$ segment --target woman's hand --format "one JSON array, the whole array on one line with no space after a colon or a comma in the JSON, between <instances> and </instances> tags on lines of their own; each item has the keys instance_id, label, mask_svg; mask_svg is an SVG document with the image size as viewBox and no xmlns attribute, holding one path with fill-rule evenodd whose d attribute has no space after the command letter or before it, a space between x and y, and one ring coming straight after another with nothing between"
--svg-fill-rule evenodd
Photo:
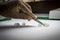
<instances>
[{"instance_id":1,"label":"woman's hand","mask_svg":"<svg viewBox=\"0 0 60 40\"><path fill-rule=\"evenodd\" d=\"M37 16L36 15L32 13L32 9L31 9L30 5L29 5L26 3L19 1L20 2L13 1L7 4L4 4L6 5L1 7L4 8L5 6L5 9L2 9L1 15L6 17L13 18L17 18L24 19L28 19L29 20L33 18L37 18Z\"/></svg>"},{"instance_id":2,"label":"woman's hand","mask_svg":"<svg viewBox=\"0 0 60 40\"><path fill-rule=\"evenodd\" d=\"M37 18L37 16L33 13L32 12L31 6L28 4L20 1L19 4L19 8L26 16L28 20L29 20L33 18Z\"/></svg>"}]
</instances>

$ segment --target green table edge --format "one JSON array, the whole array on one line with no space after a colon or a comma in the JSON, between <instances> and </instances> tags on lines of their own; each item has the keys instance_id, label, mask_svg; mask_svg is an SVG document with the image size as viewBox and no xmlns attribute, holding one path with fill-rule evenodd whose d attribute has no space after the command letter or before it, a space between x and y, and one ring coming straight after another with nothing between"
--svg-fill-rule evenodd
<instances>
[{"instance_id":1,"label":"green table edge","mask_svg":"<svg viewBox=\"0 0 60 40\"><path fill-rule=\"evenodd\" d=\"M39 17L36 19L45 20L60 20L60 19L50 19L47 17ZM12 19L10 18L5 18L1 20L0 21L7 21Z\"/></svg>"},{"instance_id":2,"label":"green table edge","mask_svg":"<svg viewBox=\"0 0 60 40\"><path fill-rule=\"evenodd\" d=\"M5 19L1 19L0 21L7 21L12 19L10 18L3 18Z\"/></svg>"},{"instance_id":3,"label":"green table edge","mask_svg":"<svg viewBox=\"0 0 60 40\"><path fill-rule=\"evenodd\" d=\"M39 17L36 19L45 20L60 20L60 19L53 19L55 18L49 19L49 17Z\"/></svg>"},{"instance_id":4,"label":"green table edge","mask_svg":"<svg viewBox=\"0 0 60 40\"><path fill-rule=\"evenodd\" d=\"M49 18L47 17L39 17L36 19L45 20L49 20Z\"/></svg>"}]
</instances>

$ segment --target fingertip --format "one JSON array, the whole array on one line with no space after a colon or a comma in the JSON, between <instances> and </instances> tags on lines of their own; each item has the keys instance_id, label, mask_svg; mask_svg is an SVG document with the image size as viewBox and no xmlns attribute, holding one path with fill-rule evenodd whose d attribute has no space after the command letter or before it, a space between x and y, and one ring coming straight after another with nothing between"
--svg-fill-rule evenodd
<instances>
[{"instance_id":1,"label":"fingertip","mask_svg":"<svg viewBox=\"0 0 60 40\"><path fill-rule=\"evenodd\" d=\"M36 17L38 16L34 15L34 19L38 18Z\"/></svg>"},{"instance_id":2,"label":"fingertip","mask_svg":"<svg viewBox=\"0 0 60 40\"><path fill-rule=\"evenodd\" d=\"M35 17L36 18L37 18L36 14Z\"/></svg>"},{"instance_id":3,"label":"fingertip","mask_svg":"<svg viewBox=\"0 0 60 40\"><path fill-rule=\"evenodd\" d=\"M28 20L29 21L32 19L29 15Z\"/></svg>"}]
</instances>

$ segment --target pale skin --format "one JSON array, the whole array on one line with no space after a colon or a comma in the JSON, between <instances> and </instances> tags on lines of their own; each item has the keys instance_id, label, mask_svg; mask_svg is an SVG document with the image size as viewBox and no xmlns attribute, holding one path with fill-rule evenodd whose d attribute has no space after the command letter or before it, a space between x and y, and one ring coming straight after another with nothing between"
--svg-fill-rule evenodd
<instances>
[{"instance_id":1,"label":"pale skin","mask_svg":"<svg viewBox=\"0 0 60 40\"><path fill-rule=\"evenodd\" d=\"M10 2L10 6L9 4L6 5L5 3L6 7L9 7L5 9L4 9L2 13L1 11L1 15L6 17L13 18L19 18L22 19L20 18L24 19L28 19L29 20L33 18L37 18L37 17L33 12L32 14L32 10L29 4L26 3L21 1L15 2L17 1L14 1Z\"/></svg>"}]
</instances>

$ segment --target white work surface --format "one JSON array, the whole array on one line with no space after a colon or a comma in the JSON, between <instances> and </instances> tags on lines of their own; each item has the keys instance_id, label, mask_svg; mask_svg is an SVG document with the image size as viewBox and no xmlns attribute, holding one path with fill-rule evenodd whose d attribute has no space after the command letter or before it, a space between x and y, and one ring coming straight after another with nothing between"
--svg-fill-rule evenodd
<instances>
[{"instance_id":1,"label":"white work surface","mask_svg":"<svg viewBox=\"0 0 60 40\"><path fill-rule=\"evenodd\" d=\"M60 21L56 20L40 20L40 21L49 25L50 26L46 27L42 26L38 27L38 23L33 20L29 21L20 19L13 19L9 21L4 21L0 22L0 26L5 25L14 25L14 23L20 23L21 26L24 21L26 24L27 25L31 25L36 27L28 27L16 28L2 29L0 29L0 38L4 38L7 39L5 38L10 39L56 39L60 38Z\"/></svg>"}]
</instances>

